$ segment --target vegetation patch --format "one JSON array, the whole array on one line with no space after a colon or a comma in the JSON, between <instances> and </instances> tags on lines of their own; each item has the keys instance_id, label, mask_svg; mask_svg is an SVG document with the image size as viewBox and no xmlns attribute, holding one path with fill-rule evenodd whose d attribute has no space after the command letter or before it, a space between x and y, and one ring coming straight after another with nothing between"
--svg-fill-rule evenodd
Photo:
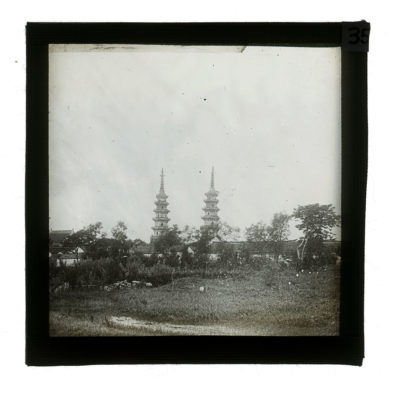
<instances>
[{"instance_id":1,"label":"vegetation patch","mask_svg":"<svg viewBox=\"0 0 400 400\"><path fill-rule=\"evenodd\" d=\"M109 317L127 317L150 322L198 325L200 332L203 326L215 325L222 329L233 329L244 334L267 335L337 335L339 331L339 272L337 266L331 266L316 272L303 271L292 268L275 270L272 278L266 270L252 271L245 275L211 278L193 275L177 279L167 284L151 288L136 287L110 292L99 290L83 290L75 289L51 295L50 308L50 331L53 336L74 335L90 335L97 326L101 335L127 335L127 328L122 332L116 327L108 326L106 322ZM135 329L128 329L130 335L145 335L166 334L164 329L157 332L152 329Z\"/></svg>"}]
</instances>

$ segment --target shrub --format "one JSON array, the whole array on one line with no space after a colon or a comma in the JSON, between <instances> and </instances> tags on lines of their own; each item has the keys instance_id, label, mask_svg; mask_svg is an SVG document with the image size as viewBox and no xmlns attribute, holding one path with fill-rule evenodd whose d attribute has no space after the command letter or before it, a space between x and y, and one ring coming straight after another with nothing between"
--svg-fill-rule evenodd
<instances>
[{"instance_id":1,"label":"shrub","mask_svg":"<svg viewBox=\"0 0 400 400\"><path fill-rule=\"evenodd\" d=\"M260 271L265 269L270 263L270 262L268 259L264 258L250 258L248 262L246 264L249 269L256 271Z\"/></svg>"},{"instance_id":2,"label":"shrub","mask_svg":"<svg viewBox=\"0 0 400 400\"><path fill-rule=\"evenodd\" d=\"M124 274L124 270L123 265L109 258L106 259L102 259L92 262L96 264L94 264L91 271L94 278L99 277L101 284L108 284L116 282L123 279Z\"/></svg>"},{"instance_id":3,"label":"shrub","mask_svg":"<svg viewBox=\"0 0 400 400\"><path fill-rule=\"evenodd\" d=\"M147 272L150 267L148 267L145 263L146 259L143 259L139 257L132 257L127 261L125 278L129 281L136 280L143 280L143 278L147 277L148 273Z\"/></svg>"},{"instance_id":4,"label":"shrub","mask_svg":"<svg viewBox=\"0 0 400 400\"><path fill-rule=\"evenodd\" d=\"M50 258L49 263L49 290L52 291L63 283L65 282L65 272L64 268L61 267L57 267L56 263L56 259L52 258Z\"/></svg>"},{"instance_id":5,"label":"shrub","mask_svg":"<svg viewBox=\"0 0 400 400\"><path fill-rule=\"evenodd\" d=\"M318 271L318 270L329 265L335 265L336 263L338 251L340 251L340 247L334 248L322 242L322 240L313 240L308 247L303 262L299 264L301 264L301 268Z\"/></svg>"},{"instance_id":6,"label":"shrub","mask_svg":"<svg viewBox=\"0 0 400 400\"><path fill-rule=\"evenodd\" d=\"M233 248L230 246L223 246L220 254L220 258L222 262L228 263L232 263L236 262L236 255L234 252Z\"/></svg>"},{"instance_id":7,"label":"shrub","mask_svg":"<svg viewBox=\"0 0 400 400\"><path fill-rule=\"evenodd\" d=\"M65 281L68 282L71 288L74 288L78 286L78 279L79 275L78 266L74 266L76 267L61 267L65 272Z\"/></svg>"},{"instance_id":8,"label":"shrub","mask_svg":"<svg viewBox=\"0 0 400 400\"><path fill-rule=\"evenodd\" d=\"M180 264L180 260L177 254L175 253L170 253L172 254L167 254L165 257L165 263L173 267L179 267L181 263Z\"/></svg>"},{"instance_id":9,"label":"shrub","mask_svg":"<svg viewBox=\"0 0 400 400\"><path fill-rule=\"evenodd\" d=\"M197 255L193 258L192 267L195 270L203 270L207 268L207 264L211 262L210 261L208 258L208 255L204 254L195 254Z\"/></svg>"},{"instance_id":10,"label":"shrub","mask_svg":"<svg viewBox=\"0 0 400 400\"><path fill-rule=\"evenodd\" d=\"M92 260L84 260L74 266L67 267L63 266L57 268L57 273L59 277L62 277L63 281L69 283L70 287L74 288L87 285L102 285L112 283L122 279L124 275L123 266L109 258L102 258L104 259Z\"/></svg>"},{"instance_id":11,"label":"shrub","mask_svg":"<svg viewBox=\"0 0 400 400\"><path fill-rule=\"evenodd\" d=\"M181 263L181 265L185 266L189 266L193 264L193 258L189 253L187 247L185 247L182 252Z\"/></svg>"},{"instance_id":12,"label":"shrub","mask_svg":"<svg viewBox=\"0 0 400 400\"><path fill-rule=\"evenodd\" d=\"M145 263L146 266L152 266L158 263L159 261L158 255L154 253L148 258L146 258Z\"/></svg>"},{"instance_id":13,"label":"shrub","mask_svg":"<svg viewBox=\"0 0 400 400\"><path fill-rule=\"evenodd\" d=\"M175 268L168 265L160 264L159 264L152 267L148 270L148 279L152 284L157 285L161 285L166 284L172 282L174 278Z\"/></svg>"}]
</instances>

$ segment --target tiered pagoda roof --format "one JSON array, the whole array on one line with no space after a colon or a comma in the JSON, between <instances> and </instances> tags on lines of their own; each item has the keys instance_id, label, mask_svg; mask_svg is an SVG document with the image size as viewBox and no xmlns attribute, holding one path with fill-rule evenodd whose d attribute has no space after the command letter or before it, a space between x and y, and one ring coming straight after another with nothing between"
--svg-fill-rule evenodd
<instances>
[{"instance_id":1,"label":"tiered pagoda roof","mask_svg":"<svg viewBox=\"0 0 400 400\"><path fill-rule=\"evenodd\" d=\"M153 240L159 236L163 233L167 231L169 219L168 214L169 212L167 199L168 197L165 192L164 183L164 172L162 168L161 175L161 180L159 193L156 195L156 199L155 203L156 207L153 211L154 211L155 215L153 219L154 225L152 228L154 232L151 239Z\"/></svg>"},{"instance_id":2,"label":"tiered pagoda roof","mask_svg":"<svg viewBox=\"0 0 400 400\"><path fill-rule=\"evenodd\" d=\"M205 194L206 198L204 201L205 203L205 207L203 207L204 215L202 218L204 222L201 228L202 230L209 229L216 230L219 224L219 218L218 213L219 209L217 206L218 202L218 192L215 188L214 167L212 168L210 188Z\"/></svg>"}]
</instances>

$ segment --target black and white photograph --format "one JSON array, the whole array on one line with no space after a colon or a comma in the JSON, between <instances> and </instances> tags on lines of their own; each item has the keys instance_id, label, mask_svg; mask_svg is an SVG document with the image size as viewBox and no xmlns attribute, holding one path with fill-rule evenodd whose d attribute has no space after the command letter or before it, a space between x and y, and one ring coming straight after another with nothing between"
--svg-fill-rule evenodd
<instances>
[{"instance_id":1,"label":"black and white photograph","mask_svg":"<svg viewBox=\"0 0 400 400\"><path fill-rule=\"evenodd\" d=\"M339 334L341 239L341 102L340 79L341 56L340 47L317 48L257 46L60 45L49 45L49 314L50 336L120 336L186 335L283 336L334 336Z\"/></svg>"},{"instance_id":2,"label":"black and white photograph","mask_svg":"<svg viewBox=\"0 0 400 400\"><path fill-rule=\"evenodd\" d=\"M2 303L1 346L4 397L49 399L139 397L201 400L219 398L237 399L266 397L321 399L393 397L396 388L399 321L396 317L399 274L397 255L399 189L395 177L399 167L398 102L400 58L393 46L397 14L394 7L366 2L253 2L129 2L118 0L112 3L21 1L10 4L3 15L2 88L3 119L2 149Z\"/></svg>"}]
</instances>

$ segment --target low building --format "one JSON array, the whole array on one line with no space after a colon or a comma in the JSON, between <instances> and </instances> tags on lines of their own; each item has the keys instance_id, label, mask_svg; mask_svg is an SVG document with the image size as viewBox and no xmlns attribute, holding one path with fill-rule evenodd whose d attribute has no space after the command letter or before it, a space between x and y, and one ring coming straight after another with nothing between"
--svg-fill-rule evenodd
<instances>
[{"instance_id":1,"label":"low building","mask_svg":"<svg viewBox=\"0 0 400 400\"><path fill-rule=\"evenodd\" d=\"M57 266L68 266L66 267L74 266L78 264L80 260L79 256L76 254L70 253L66 253L68 254L61 254L61 255L57 257Z\"/></svg>"},{"instance_id":2,"label":"low building","mask_svg":"<svg viewBox=\"0 0 400 400\"><path fill-rule=\"evenodd\" d=\"M74 266L80 262L84 257L85 256L85 252L82 248L78 247L71 251L65 252L59 252L49 256L54 257L55 261L56 259L56 264L58 267L63 266Z\"/></svg>"},{"instance_id":3,"label":"low building","mask_svg":"<svg viewBox=\"0 0 400 400\"><path fill-rule=\"evenodd\" d=\"M144 255L145 257L149 257L153 254L154 250L153 246L152 244L148 244L144 242L140 242L140 243L132 245L132 246L129 250L129 254L132 255Z\"/></svg>"}]
</instances>

